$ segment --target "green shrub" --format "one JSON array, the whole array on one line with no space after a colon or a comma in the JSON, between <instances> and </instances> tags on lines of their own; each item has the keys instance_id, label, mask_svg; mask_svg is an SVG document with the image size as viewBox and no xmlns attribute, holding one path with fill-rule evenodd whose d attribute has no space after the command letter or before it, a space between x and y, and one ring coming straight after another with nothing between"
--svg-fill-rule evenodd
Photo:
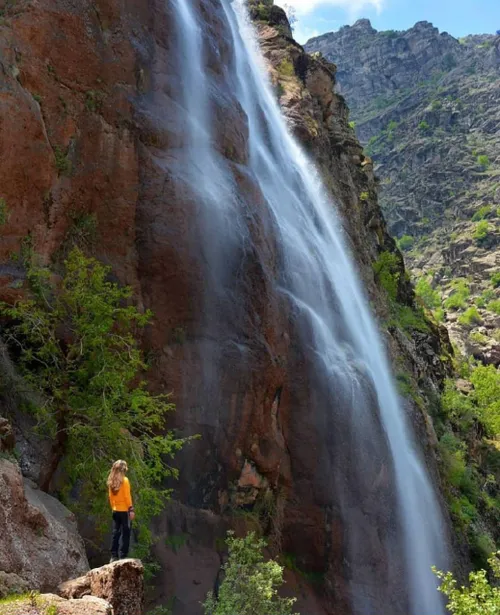
<instances>
[{"instance_id":1,"label":"green shrub","mask_svg":"<svg viewBox=\"0 0 500 615\"><path fill-rule=\"evenodd\" d=\"M477 157L477 161L479 165L485 169L486 169L490 166L490 162L488 156L486 155L480 155Z\"/></svg>"},{"instance_id":2,"label":"green shrub","mask_svg":"<svg viewBox=\"0 0 500 615\"><path fill-rule=\"evenodd\" d=\"M465 530L477 519L477 508L470 502L466 496L462 496L459 498L452 498L450 501L450 512L461 529Z\"/></svg>"},{"instance_id":3,"label":"green shrub","mask_svg":"<svg viewBox=\"0 0 500 615\"><path fill-rule=\"evenodd\" d=\"M368 200L370 196L369 192L365 191L360 194L360 199L363 203L364 202Z\"/></svg>"},{"instance_id":4,"label":"green shrub","mask_svg":"<svg viewBox=\"0 0 500 615\"><path fill-rule=\"evenodd\" d=\"M398 248L402 251L410 251L413 246L415 242L415 241L414 237L408 235L404 235L399 239L397 241Z\"/></svg>"},{"instance_id":5,"label":"green shrub","mask_svg":"<svg viewBox=\"0 0 500 615\"><path fill-rule=\"evenodd\" d=\"M1 305L0 313L9 320L6 326L5 339L18 358L19 367L27 384L44 401L32 409L40 428L52 444L41 474L42 487L47 490L56 471L61 465L67 477L65 496L77 485L79 489L78 502L68 501L73 508L83 507L86 514L107 524L108 512L103 492L107 474L113 461L120 458L128 460L135 496L143 544L151 540L147 522L163 508L168 491L161 487L164 479L178 474L167 462L185 441L175 438L171 431L164 434L166 415L175 408L165 395L151 395L141 377L146 367L140 347L138 332L150 322L152 313L141 314L130 302L132 291L107 280L111 270L92 258L86 258L76 247L65 262L63 279L56 287L51 271L30 266L27 275L32 298L21 300L13 306Z\"/></svg>"},{"instance_id":6,"label":"green shrub","mask_svg":"<svg viewBox=\"0 0 500 615\"><path fill-rule=\"evenodd\" d=\"M487 309L492 312L498 315L500 315L500 300L493 300L487 305Z\"/></svg>"},{"instance_id":7,"label":"green shrub","mask_svg":"<svg viewBox=\"0 0 500 615\"><path fill-rule=\"evenodd\" d=\"M422 277L419 278L415 287L415 291L418 298L419 297L427 309L431 310L439 308L441 305L441 300L440 293L432 287L431 283L432 277Z\"/></svg>"},{"instance_id":8,"label":"green shrub","mask_svg":"<svg viewBox=\"0 0 500 615\"><path fill-rule=\"evenodd\" d=\"M446 432L441 438L439 442L439 449L445 471L447 481L456 488L460 487L466 470L465 455L465 447L463 443L454 436L451 432Z\"/></svg>"},{"instance_id":9,"label":"green shrub","mask_svg":"<svg viewBox=\"0 0 500 615\"><path fill-rule=\"evenodd\" d=\"M426 132L430 130L430 126L427 121L424 120L419 123L418 128L421 132Z\"/></svg>"},{"instance_id":10,"label":"green shrub","mask_svg":"<svg viewBox=\"0 0 500 615\"><path fill-rule=\"evenodd\" d=\"M473 398L477 406L477 411L479 418L484 425L491 436L495 437L500 435L500 371L492 365L487 366L479 366L474 369L471 375L470 379L474 387Z\"/></svg>"},{"instance_id":11,"label":"green shrub","mask_svg":"<svg viewBox=\"0 0 500 615\"><path fill-rule=\"evenodd\" d=\"M255 534L251 531L245 538L234 538L231 531L227 540L229 552L228 562L223 566L225 575L216 598L210 591L203 606L205 615L259 614L264 615L292 615L293 604L297 601L293 598L282 598L278 596L278 591L283 584L283 567L273 560L265 562L262 551L266 545L265 541L256 538Z\"/></svg>"},{"instance_id":12,"label":"green shrub","mask_svg":"<svg viewBox=\"0 0 500 615\"><path fill-rule=\"evenodd\" d=\"M480 344L486 344L488 341L488 337L481 333L477 332L474 332L469 335L469 339L474 342Z\"/></svg>"},{"instance_id":13,"label":"green shrub","mask_svg":"<svg viewBox=\"0 0 500 615\"><path fill-rule=\"evenodd\" d=\"M463 325L470 326L474 324L478 324L482 322L482 319L477 309L478 308L474 306L470 306L459 318L459 322Z\"/></svg>"},{"instance_id":14,"label":"green shrub","mask_svg":"<svg viewBox=\"0 0 500 615\"><path fill-rule=\"evenodd\" d=\"M434 572L441 582L439 589L447 598L447 609L453 615L497 615L500 611L500 587L489 583L486 570L481 570L469 573L469 586L462 586L458 587L456 580L451 572L446 573L438 571L433 567ZM492 569L495 578L500 579L500 563L496 557L491 557L488 561ZM491 542L488 547L492 546Z\"/></svg>"},{"instance_id":15,"label":"green shrub","mask_svg":"<svg viewBox=\"0 0 500 615\"><path fill-rule=\"evenodd\" d=\"M476 305L480 308L485 308L491 300L493 300L495 296L496 296L494 291L490 290L485 290L480 296L476 297L474 301Z\"/></svg>"},{"instance_id":16,"label":"green shrub","mask_svg":"<svg viewBox=\"0 0 500 615\"><path fill-rule=\"evenodd\" d=\"M493 287L493 288L497 289L496 288L500 287L500 272L495 272L491 277L491 283Z\"/></svg>"},{"instance_id":17,"label":"green shrub","mask_svg":"<svg viewBox=\"0 0 500 615\"><path fill-rule=\"evenodd\" d=\"M398 257L393 253L384 250L379 256L377 260L373 265L373 269L375 274L376 279L381 286L387 293L392 302L396 300L400 273L400 263Z\"/></svg>"},{"instance_id":18,"label":"green shrub","mask_svg":"<svg viewBox=\"0 0 500 615\"><path fill-rule=\"evenodd\" d=\"M444 307L447 309L451 309L456 310L465 308L466 302L470 295L470 289L468 284L466 280L462 279L457 279L452 282L452 287L453 291L448 298L444 301Z\"/></svg>"},{"instance_id":19,"label":"green shrub","mask_svg":"<svg viewBox=\"0 0 500 615\"><path fill-rule=\"evenodd\" d=\"M59 175L70 175L72 167L71 162L66 154L60 147L56 145L53 149L55 158L55 162L57 170Z\"/></svg>"},{"instance_id":20,"label":"green shrub","mask_svg":"<svg viewBox=\"0 0 500 615\"><path fill-rule=\"evenodd\" d=\"M473 214L472 219L473 222L477 222L483 220L491 213L492 209L490 205L485 205L487 206L483 206Z\"/></svg>"},{"instance_id":21,"label":"green shrub","mask_svg":"<svg viewBox=\"0 0 500 615\"><path fill-rule=\"evenodd\" d=\"M288 59L284 59L278 66L277 69L280 75L290 77L294 76L295 74L294 66L292 62Z\"/></svg>"},{"instance_id":22,"label":"green shrub","mask_svg":"<svg viewBox=\"0 0 500 615\"><path fill-rule=\"evenodd\" d=\"M436 321L440 323L444 322L445 318L445 312L443 308L439 308L435 310L434 309L433 315Z\"/></svg>"},{"instance_id":23,"label":"green shrub","mask_svg":"<svg viewBox=\"0 0 500 615\"><path fill-rule=\"evenodd\" d=\"M480 220L476 225L475 230L473 234L473 238L478 245L484 244L489 234L490 230L490 226L487 220Z\"/></svg>"}]
</instances>

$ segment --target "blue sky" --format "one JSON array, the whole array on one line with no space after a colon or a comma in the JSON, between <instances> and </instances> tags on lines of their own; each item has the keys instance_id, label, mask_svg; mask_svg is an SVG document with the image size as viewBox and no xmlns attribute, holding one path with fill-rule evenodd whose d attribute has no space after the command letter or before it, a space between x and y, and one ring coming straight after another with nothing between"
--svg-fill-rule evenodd
<instances>
[{"instance_id":1,"label":"blue sky","mask_svg":"<svg viewBox=\"0 0 500 615\"><path fill-rule=\"evenodd\" d=\"M336 30L342 25L351 24L360 17L368 17L377 30L395 29L400 30L409 28L417 21L430 21L442 31L446 31L456 37L479 33L493 33L500 28L500 0L280 0L275 0L277 4L294 6L299 20L295 28L295 36L299 42L304 43L308 38L322 33Z\"/></svg>"}]
</instances>

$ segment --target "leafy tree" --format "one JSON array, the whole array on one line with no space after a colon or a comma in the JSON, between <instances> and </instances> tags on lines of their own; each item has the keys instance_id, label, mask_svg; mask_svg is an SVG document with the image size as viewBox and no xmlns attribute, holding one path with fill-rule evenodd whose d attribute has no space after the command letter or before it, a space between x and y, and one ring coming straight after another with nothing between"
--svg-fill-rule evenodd
<instances>
[{"instance_id":1,"label":"leafy tree","mask_svg":"<svg viewBox=\"0 0 500 615\"><path fill-rule=\"evenodd\" d=\"M433 289L429 277L421 277L417 282L415 289L416 294L421 300L427 309L432 310L439 308L441 305L441 298L439 293L437 290Z\"/></svg>"},{"instance_id":2,"label":"leafy tree","mask_svg":"<svg viewBox=\"0 0 500 615\"><path fill-rule=\"evenodd\" d=\"M482 245L486 240L489 234L490 230L490 226L487 220L480 220L476 225L475 232L474 230L473 237L478 245Z\"/></svg>"},{"instance_id":3,"label":"leafy tree","mask_svg":"<svg viewBox=\"0 0 500 615\"><path fill-rule=\"evenodd\" d=\"M500 588L493 586L488 582L486 570L481 570L469 573L469 586L457 587L457 582L450 572L446 573L437 571L434 567L433 570L441 582L439 589L448 599L447 609L454 615L498 615L500 612ZM496 578L500 580L500 562L497 557L491 557L488 561Z\"/></svg>"},{"instance_id":4,"label":"leafy tree","mask_svg":"<svg viewBox=\"0 0 500 615\"><path fill-rule=\"evenodd\" d=\"M295 598L280 598L277 593L283 582L283 568L276 562L272 560L265 562L262 551L266 544L264 540L256 538L255 533L251 531L245 538L235 538L232 532L228 532L227 542L229 550L228 562L223 567L225 575L216 598L211 591L203 605L205 615L297 615L292 613Z\"/></svg>"},{"instance_id":5,"label":"leafy tree","mask_svg":"<svg viewBox=\"0 0 500 615\"><path fill-rule=\"evenodd\" d=\"M89 514L102 515L107 508L105 481L111 463L118 458L126 458L129 464L139 518L146 522L149 517L159 512L168 493L165 489L157 488L167 476L176 476L176 470L167 465L166 460L182 447L184 440L176 439L171 431L161 436L167 413L174 409L167 396L150 394L140 376L146 367L137 339L139 330L147 325L152 317L151 312L140 313L136 307L128 304L132 291L108 280L111 270L74 248L65 263L63 279L56 285L49 270L32 268L27 271L31 298L18 301L14 306L1 305L0 311L8 320L4 335L11 351L17 358L26 382L44 400L34 410L40 429L52 442L49 459L41 474L41 488L49 490L55 472L61 466L67 476L68 489L78 489L78 500Z\"/></svg>"}]
</instances>

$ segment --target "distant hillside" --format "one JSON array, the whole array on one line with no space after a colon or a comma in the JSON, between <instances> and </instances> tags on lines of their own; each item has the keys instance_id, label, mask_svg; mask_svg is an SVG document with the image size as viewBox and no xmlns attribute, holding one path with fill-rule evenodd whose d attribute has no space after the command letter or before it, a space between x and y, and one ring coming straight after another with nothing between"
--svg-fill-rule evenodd
<instances>
[{"instance_id":1,"label":"distant hillside","mask_svg":"<svg viewBox=\"0 0 500 615\"><path fill-rule=\"evenodd\" d=\"M474 35L458 40L425 22L420 22L407 31L376 31L366 19L311 40L305 46L309 53L319 52L338 67L338 90L347 100L356 132L374 162L381 184L381 203L393 235L399 238L401 247L406 250L406 260L415 275L429 274L426 279L437 294L432 301L437 317L445 321L455 342L464 350L488 363L500 364L500 282L495 275L500 267L500 35ZM464 290L464 301L445 301L456 289L457 285Z\"/></svg>"}]
</instances>

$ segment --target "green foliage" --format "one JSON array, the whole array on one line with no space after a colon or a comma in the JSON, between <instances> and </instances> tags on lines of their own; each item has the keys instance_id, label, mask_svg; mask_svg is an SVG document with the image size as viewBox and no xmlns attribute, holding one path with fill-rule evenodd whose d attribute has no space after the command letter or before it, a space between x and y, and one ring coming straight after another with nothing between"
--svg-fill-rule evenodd
<instances>
[{"instance_id":1,"label":"green foliage","mask_svg":"<svg viewBox=\"0 0 500 615\"><path fill-rule=\"evenodd\" d=\"M9 218L10 213L7 205L5 199L0 197L0 226L2 226L6 224Z\"/></svg>"},{"instance_id":2,"label":"green foliage","mask_svg":"<svg viewBox=\"0 0 500 615\"><path fill-rule=\"evenodd\" d=\"M431 283L432 277L422 277L419 278L415 287L415 291L418 298L419 297L422 302L427 309L432 310L438 309L441 305L441 297L439 292L432 287Z\"/></svg>"},{"instance_id":3,"label":"green foliage","mask_svg":"<svg viewBox=\"0 0 500 615\"><path fill-rule=\"evenodd\" d=\"M68 229L65 239L65 248L72 248L77 247L83 250L90 250L94 247L98 237L97 224L97 218L94 213L82 212L71 212L71 223Z\"/></svg>"},{"instance_id":4,"label":"green foliage","mask_svg":"<svg viewBox=\"0 0 500 615\"><path fill-rule=\"evenodd\" d=\"M456 310L465 308L466 302L470 295L470 289L468 284L465 279L458 279L453 281L452 286L453 291L443 304L446 309L451 309Z\"/></svg>"},{"instance_id":5,"label":"green foliage","mask_svg":"<svg viewBox=\"0 0 500 615\"><path fill-rule=\"evenodd\" d=\"M356 123L355 121L350 121L349 123L349 127L353 130L355 129Z\"/></svg>"},{"instance_id":6,"label":"green foliage","mask_svg":"<svg viewBox=\"0 0 500 615\"><path fill-rule=\"evenodd\" d=\"M280 75L289 77L293 77L295 74L294 66L292 62L288 59L283 59L281 63L278 65L277 69Z\"/></svg>"},{"instance_id":7,"label":"green foliage","mask_svg":"<svg viewBox=\"0 0 500 615\"><path fill-rule=\"evenodd\" d=\"M490 205L486 205L484 206L483 206L473 214L472 219L473 222L478 222L485 219L490 213L491 213L492 209Z\"/></svg>"},{"instance_id":8,"label":"green foliage","mask_svg":"<svg viewBox=\"0 0 500 615\"><path fill-rule=\"evenodd\" d=\"M460 324L467 326L472 326L472 325L481 323L482 319L478 311L476 306L470 306L459 318Z\"/></svg>"},{"instance_id":9,"label":"green foliage","mask_svg":"<svg viewBox=\"0 0 500 615\"><path fill-rule=\"evenodd\" d=\"M360 200L363 202L367 201L369 198L369 192L365 192L367 191L360 193Z\"/></svg>"},{"instance_id":10,"label":"green foliage","mask_svg":"<svg viewBox=\"0 0 500 615\"><path fill-rule=\"evenodd\" d=\"M71 162L66 154L60 147L56 145L53 149L55 158L56 167L59 175L63 175L67 176L70 175L72 167Z\"/></svg>"},{"instance_id":11,"label":"green foliage","mask_svg":"<svg viewBox=\"0 0 500 615\"><path fill-rule=\"evenodd\" d=\"M85 101L85 107L87 111L94 112L99 112L102 110L102 106L106 96L105 93L99 90L91 90L86 92Z\"/></svg>"},{"instance_id":12,"label":"green foliage","mask_svg":"<svg viewBox=\"0 0 500 615\"><path fill-rule=\"evenodd\" d=\"M500 300L494 300L490 302L489 302L487 306L488 310L495 313L495 314L500 315Z\"/></svg>"},{"instance_id":13,"label":"green foliage","mask_svg":"<svg viewBox=\"0 0 500 615\"><path fill-rule=\"evenodd\" d=\"M441 582L439 589L448 599L447 608L453 615L498 615L500 612L500 587L490 584L487 578L487 572L484 570L469 573L469 586L458 587L453 574L449 572L445 573L437 570L433 567L434 572ZM500 579L500 563L496 557L492 556L488 561L492 569L494 577Z\"/></svg>"},{"instance_id":14,"label":"green foliage","mask_svg":"<svg viewBox=\"0 0 500 615\"><path fill-rule=\"evenodd\" d=\"M441 438L439 442L439 449L448 482L455 487L460 487L462 481L466 470L465 455L465 445L450 432L446 432Z\"/></svg>"},{"instance_id":15,"label":"green foliage","mask_svg":"<svg viewBox=\"0 0 500 615\"><path fill-rule=\"evenodd\" d=\"M411 250L415 242L415 241L414 237L405 234L398 240L397 241L398 248L402 251L406 251Z\"/></svg>"},{"instance_id":16,"label":"green foliage","mask_svg":"<svg viewBox=\"0 0 500 615\"><path fill-rule=\"evenodd\" d=\"M479 165L485 169L487 169L490 165L489 157L486 155L480 155L477 157L477 161Z\"/></svg>"},{"instance_id":17,"label":"green foliage","mask_svg":"<svg viewBox=\"0 0 500 615\"><path fill-rule=\"evenodd\" d=\"M469 335L469 339L473 342L480 344L486 344L488 341L488 337L483 334L479 332L473 332Z\"/></svg>"},{"instance_id":18,"label":"green foliage","mask_svg":"<svg viewBox=\"0 0 500 615\"><path fill-rule=\"evenodd\" d=\"M418 128L421 132L427 132L430 130L430 126L428 122L424 120L419 123Z\"/></svg>"},{"instance_id":19,"label":"green foliage","mask_svg":"<svg viewBox=\"0 0 500 615\"><path fill-rule=\"evenodd\" d=\"M159 487L167 476L177 476L177 471L167 464L167 459L180 449L184 441L175 438L173 432L157 435L164 429L166 416L174 407L165 395L156 396L149 393L140 377L146 366L138 342L139 331L151 321L152 313L140 313L130 302L131 290L109 281L110 269L74 248L66 261L64 275L59 285L55 287L50 270L30 267L27 275L32 298L19 301L13 307L2 304L0 312L9 319L4 336L10 350L17 359L26 383L45 400L34 411L40 430L53 443L49 462L44 470L42 479L48 487L51 477L60 464L68 477L66 484L72 488L78 487L79 499L67 503L75 508L80 504L96 520L107 520L106 476L113 461L121 457L128 460L142 538L147 543L151 539L147 526L150 517L161 511L169 492Z\"/></svg>"},{"instance_id":20,"label":"green foliage","mask_svg":"<svg viewBox=\"0 0 500 615\"><path fill-rule=\"evenodd\" d=\"M491 277L491 284L495 289L499 287L500 287L500 270L499 272L495 272Z\"/></svg>"},{"instance_id":21,"label":"green foliage","mask_svg":"<svg viewBox=\"0 0 500 615\"><path fill-rule=\"evenodd\" d=\"M373 265L373 269L377 280L381 286L387 293L392 302L396 300L400 273L400 265L398 257L393 253L384 250L379 256L377 260Z\"/></svg>"},{"instance_id":22,"label":"green foliage","mask_svg":"<svg viewBox=\"0 0 500 615\"><path fill-rule=\"evenodd\" d=\"M475 368L472 373L470 379L474 387L473 398L477 405L479 419L485 426L489 434L493 436L500 436L500 372L493 365L485 366L482 365Z\"/></svg>"},{"instance_id":23,"label":"green foliage","mask_svg":"<svg viewBox=\"0 0 500 615\"><path fill-rule=\"evenodd\" d=\"M475 230L473 234L473 238L478 245L484 244L489 234L490 230L490 226L487 220L480 220L476 225Z\"/></svg>"},{"instance_id":24,"label":"green foliage","mask_svg":"<svg viewBox=\"0 0 500 615\"><path fill-rule=\"evenodd\" d=\"M490 290L485 290L480 296L476 297L474 301L477 306L481 308L485 308L491 300L493 300L495 296L496 296L494 291Z\"/></svg>"},{"instance_id":25,"label":"green foliage","mask_svg":"<svg viewBox=\"0 0 500 615\"><path fill-rule=\"evenodd\" d=\"M278 597L278 590L283 584L283 568L275 561L264 562L262 551L266 545L265 541L258 539L252 531L245 538L234 538L232 532L228 532L227 542L229 551L228 562L223 566L225 575L216 598L211 591L202 607L206 615L262 615L291 615L295 599Z\"/></svg>"}]
</instances>

